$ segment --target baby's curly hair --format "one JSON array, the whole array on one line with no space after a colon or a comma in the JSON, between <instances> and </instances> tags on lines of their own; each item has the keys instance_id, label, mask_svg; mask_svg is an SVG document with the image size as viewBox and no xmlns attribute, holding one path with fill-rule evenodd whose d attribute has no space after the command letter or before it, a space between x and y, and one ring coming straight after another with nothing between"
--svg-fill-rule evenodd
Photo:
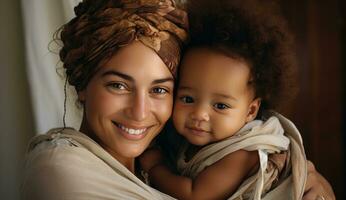
<instances>
[{"instance_id":1,"label":"baby's curly hair","mask_svg":"<svg viewBox=\"0 0 346 200\"><path fill-rule=\"evenodd\" d=\"M248 81L253 84L256 96L262 99L261 103L260 114L262 110L273 109L280 110L296 94L297 90L295 83L296 61L293 46L293 38L288 30L286 22L280 14L278 5L271 1L243 0L190 0L187 5L187 10L189 14L190 32L190 45L187 50L200 47L207 48L221 52L228 56L235 58L244 59L250 63L251 72L251 80Z\"/></svg>"}]
</instances>

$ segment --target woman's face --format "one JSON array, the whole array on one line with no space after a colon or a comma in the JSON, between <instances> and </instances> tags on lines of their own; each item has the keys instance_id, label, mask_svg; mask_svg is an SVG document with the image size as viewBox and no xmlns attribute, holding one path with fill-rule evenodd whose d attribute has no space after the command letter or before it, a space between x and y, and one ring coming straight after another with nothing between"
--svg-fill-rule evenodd
<instances>
[{"instance_id":1,"label":"woman's face","mask_svg":"<svg viewBox=\"0 0 346 200\"><path fill-rule=\"evenodd\" d=\"M167 67L156 53L151 49L139 42L135 42L120 49L92 78L85 89L79 93L79 99L83 102L85 107L83 123L80 130L92 137L106 150L119 161L125 165L129 161L138 156L144 151L153 139L160 131L170 116L172 111L174 82L173 77Z\"/></svg>"}]
</instances>

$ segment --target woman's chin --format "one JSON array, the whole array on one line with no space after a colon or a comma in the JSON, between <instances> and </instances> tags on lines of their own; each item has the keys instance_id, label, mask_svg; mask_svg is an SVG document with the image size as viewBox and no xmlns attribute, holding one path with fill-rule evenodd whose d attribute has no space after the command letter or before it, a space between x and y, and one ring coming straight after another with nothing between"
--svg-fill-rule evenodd
<instances>
[{"instance_id":1,"label":"woman's chin","mask_svg":"<svg viewBox=\"0 0 346 200\"><path fill-rule=\"evenodd\" d=\"M127 145L122 145L122 147L117 151L121 152L122 156L124 157L131 158L135 158L139 156L145 151L148 146L149 145L139 144L131 144Z\"/></svg>"}]
</instances>

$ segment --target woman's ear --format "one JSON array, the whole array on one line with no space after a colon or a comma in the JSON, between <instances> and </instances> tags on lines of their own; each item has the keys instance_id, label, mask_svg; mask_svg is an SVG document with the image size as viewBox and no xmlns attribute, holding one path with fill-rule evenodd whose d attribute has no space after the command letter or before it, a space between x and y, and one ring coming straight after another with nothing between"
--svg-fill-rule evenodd
<instances>
[{"instance_id":1,"label":"woman's ear","mask_svg":"<svg viewBox=\"0 0 346 200\"><path fill-rule=\"evenodd\" d=\"M248 113L246 118L246 122L247 122L251 121L255 119L259 110L261 103L261 99L259 98L257 98L253 100L250 104L248 109Z\"/></svg>"}]
</instances>

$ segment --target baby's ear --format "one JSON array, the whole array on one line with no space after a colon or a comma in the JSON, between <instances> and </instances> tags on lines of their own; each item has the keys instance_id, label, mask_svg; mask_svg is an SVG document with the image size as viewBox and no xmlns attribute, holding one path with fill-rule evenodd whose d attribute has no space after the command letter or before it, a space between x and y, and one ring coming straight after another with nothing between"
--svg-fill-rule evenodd
<instances>
[{"instance_id":1,"label":"baby's ear","mask_svg":"<svg viewBox=\"0 0 346 200\"><path fill-rule=\"evenodd\" d=\"M248 112L247 116L246 121L247 122L251 121L255 119L259 110L261 103L261 99L259 98L257 98L253 100L250 104L248 108Z\"/></svg>"}]
</instances>

